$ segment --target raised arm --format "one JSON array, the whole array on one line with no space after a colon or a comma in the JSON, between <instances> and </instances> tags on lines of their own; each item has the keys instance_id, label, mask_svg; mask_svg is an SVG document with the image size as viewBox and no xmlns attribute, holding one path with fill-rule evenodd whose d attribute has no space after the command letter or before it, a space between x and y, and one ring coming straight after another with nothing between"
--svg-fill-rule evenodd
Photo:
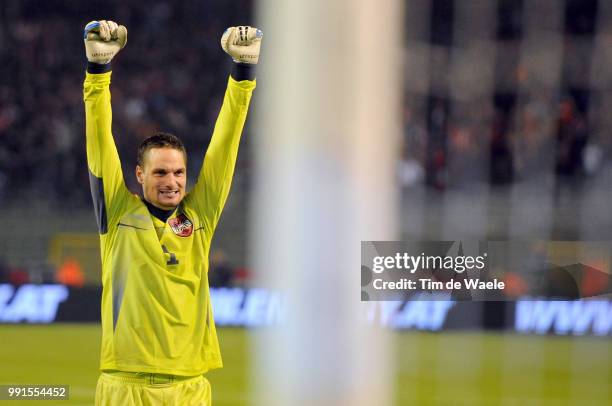
<instances>
[{"instance_id":1,"label":"raised arm","mask_svg":"<svg viewBox=\"0 0 612 406\"><path fill-rule=\"evenodd\" d=\"M105 234L108 230L108 225L114 223L119 215L119 210L122 205L122 201L130 195L124 183L120 162L111 131L112 118L110 85L111 79L111 69L110 62L112 58L125 44L127 40L127 29L112 22L103 20L90 22L85 28L84 36L88 65L84 85L84 95L86 126L86 145L88 166L91 190L98 227L100 234Z\"/></svg>"},{"instance_id":2,"label":"raised arm","mask_svg":"<svg viewBox=\"0 0 612 406\"><path fill-rule=\"evenodd\" d=\"M230 190L241 136L245 122L252 93L256 85L254 77L254 66L258 61L262 32L254 27L230 27L223 35L221 42L222 48L233 58L234 63L225 94L222 107L216 122L211 142L207 150L196 184L187 198L193 201L208 231L212 233L216 227Z\"/></svg>"}]
</instances>

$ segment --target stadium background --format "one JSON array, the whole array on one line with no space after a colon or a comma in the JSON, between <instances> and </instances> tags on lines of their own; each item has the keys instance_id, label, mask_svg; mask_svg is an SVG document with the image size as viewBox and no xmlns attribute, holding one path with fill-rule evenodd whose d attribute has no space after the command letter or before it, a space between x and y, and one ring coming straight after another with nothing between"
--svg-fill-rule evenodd
<instances>
[{"instance_id":1,"label":"stadium background","mask_svg":"<svg viewBox=\"0 0 612 406\"><path fill-rule=\"evenodd\" d=\"M611 123L608 111L612 106L611 6L604 0L478 1L409 0L405 6L403 146L397 165L397 181L401 186L401 232L404 239L439 240L455 239L609 241L612 228L609 212ZM0 282L17 291L33 284L66 283L77 308L87 303L86 314L67 313L66 320L90 320L97 311L92 305L99 295L99 260L94 218L91 208L85 160L81 87L85 62L79 30L87 21L102 15L125 24L130 32L128 47L114 62L113 93L114 133L129 188L138 191L132 175L138 142L159 128L182 136L190 153L189 173L195 177L219 108L229 64L217 42L224 27L253 22L253 2L167 1L141 2L126 0L119 2L4 1L0 5L0 191ZM475 325L439 332L418 332L438 329L416 324L392 336L396 404L612 404L612 329L598 337L590 330L583 336L573 335L576 329L546 329L543 335L515 333L512 323L500 323L501 312L485 305L469 309L477 315ZM13 314L16 295L2 306L0 383L70 383L73 404L90 404L97 375L99 328L95 323L27 325L28 317ZM246 236L252 180L250 139L257 136L251 125L245 130L233 190L214 241L214 286L248 288L251 284ZM219 329L226 369L211 374L215 404L250 404L250 330L241 326ZM9 311L24 326L10 324ZM600 280L596 288L605 290L610 281ZM609 274L609 263L596 265ZM251 115L261 108L254 99Z\"/></svg>"}]
</instances>

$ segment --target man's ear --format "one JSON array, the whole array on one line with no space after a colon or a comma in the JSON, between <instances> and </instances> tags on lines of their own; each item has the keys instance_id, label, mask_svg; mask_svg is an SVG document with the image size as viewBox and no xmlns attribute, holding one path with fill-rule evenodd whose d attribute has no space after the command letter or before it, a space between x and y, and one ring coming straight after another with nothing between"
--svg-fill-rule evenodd
<instances>
[{"instance_id":1,"label":"man's ear","mask_svg":"<svg viewBox=\"0 0 612 406\"><path fill-rule=\"evenodd\" d=\"M144 173L143 168L139 165L137 165L135 171L136 176L137 180L140 184L143 184L144 182Z\"/></svg>"}]
</instances>

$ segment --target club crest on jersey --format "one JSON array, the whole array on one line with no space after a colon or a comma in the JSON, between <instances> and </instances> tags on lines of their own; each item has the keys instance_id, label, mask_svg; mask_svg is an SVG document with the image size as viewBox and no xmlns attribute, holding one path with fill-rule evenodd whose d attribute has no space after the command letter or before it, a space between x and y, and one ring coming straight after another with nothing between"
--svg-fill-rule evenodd
<instances>
[{"instance_id":1,"label":"club crest on jersey","mask_svg":"<svg viewBox=\"0 0 612 406\"><path fill-rule=\"evenodd\" d=\"M191 235L193 231L193 224L184 214L180 214L180 215L174 218L168 220L168 223L173 231L177 236L183 237L187 237Z\"/></svg>"}]
</instances>

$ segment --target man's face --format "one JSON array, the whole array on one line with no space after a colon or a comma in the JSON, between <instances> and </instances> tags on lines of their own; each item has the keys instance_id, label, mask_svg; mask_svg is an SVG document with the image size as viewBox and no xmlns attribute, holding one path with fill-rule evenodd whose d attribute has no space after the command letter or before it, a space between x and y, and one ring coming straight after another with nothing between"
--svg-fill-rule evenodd
<instances>
[{"instance_id":1,"label":"man's face","mask_svg":"<svg viewBox=\"0 0 612 406\"><path fill-rule=\"evenodd\" d=\"M180 204L185 195L186 181L186 168L185 157L181 151L173 148L151 148L145 153L143 167L138 165L136 168L136 174L138 181L143 186L143 194L145 199L156 207L166 210L172 209Z\"/></svg>"}]
</instances>

